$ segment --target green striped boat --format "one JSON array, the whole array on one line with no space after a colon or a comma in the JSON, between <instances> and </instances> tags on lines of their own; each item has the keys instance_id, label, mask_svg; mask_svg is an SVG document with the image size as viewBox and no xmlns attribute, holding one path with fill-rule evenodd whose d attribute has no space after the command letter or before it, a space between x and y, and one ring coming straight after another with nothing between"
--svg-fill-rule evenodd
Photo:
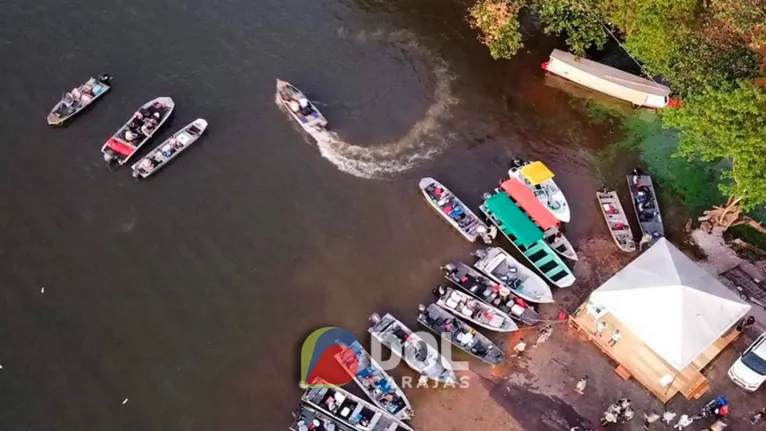
<instances>
[{"instance_id":1,"label":"green striped boat","mask_svg":"<svg viewBox=\"0 0 766 431\"><path fill-rule=\"evenodd\" d=\"M482 211L545 278L555 285L561 288L570 286L574 283L575 278L571 271L552 249L545 243L543 233L534 223L505 193L500 192L488 197L480 207Z\"/></svg>"}]
</instances>

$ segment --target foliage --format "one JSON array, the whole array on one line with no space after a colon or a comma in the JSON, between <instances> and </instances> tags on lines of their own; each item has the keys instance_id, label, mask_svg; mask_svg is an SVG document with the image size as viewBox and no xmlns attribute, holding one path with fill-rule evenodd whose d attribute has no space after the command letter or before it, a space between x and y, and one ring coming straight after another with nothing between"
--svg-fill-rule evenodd
<instances>
[{"instance_id":1,"label":"foliage","mask_svg":"<svg viewBox=\"0 0 766 431\"><path fill-rule=\"evenodd\" d=\"M480 40L489 47L491 56L496 59L513 57L523 45L521 34L519 30L518 12L524 5L524 0L478 0L469 10L469 24L480 31Z\"/></svg>"},{"instance_id":2,"label":"foliage","mask_svg":"<svg viewBox=\"0 0 766 431\"><path fill-rule=\"evenodd\" d=\"M567 43L575 55L584 56L585 50L594 46L599 49L603 48L607 40L608 35L597 18L581 0L534 0L533 6L544 25L545 34L565 34Z\"/></svg>"},{"instance_id":3,"label":"foliage","mask_svg":"<svg viewBox=\"0 0 766 431\"><path fill-rule=\"evenodd\" d=\"M699 158L706 161L725 160L730 162L731 168L725 171L723 177L729 180L720 186L721 191L729 195L743 198L746 210L766 205L766 132L766 91L765 87L753 85L753 81L739 80L734 83L724 84L718 88L706 87L689 94L682 108L663 111L664 127L679 129L680 133L679 153L691 160Z\"/></svg>"},{"instance_id":4,"label":"foliage","mask_svg":"<svg viewBox=\"0 0 766 431\"><path fill-rule=\"evenodd\" d=\"M716 0L712 2L713 16L747 39L748 43L752 44L754 48L763 47L766 43L766 0Z\"/></svg>"}]
</instances>

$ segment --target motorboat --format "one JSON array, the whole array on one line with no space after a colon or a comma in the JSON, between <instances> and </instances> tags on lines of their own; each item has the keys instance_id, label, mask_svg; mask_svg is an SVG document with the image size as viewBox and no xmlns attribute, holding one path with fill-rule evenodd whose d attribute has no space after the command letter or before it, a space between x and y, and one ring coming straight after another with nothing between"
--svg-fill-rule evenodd
<instances>
[{"instance_id":1,"label":"motorboat","mask_svg":"<svg viewBox=\"0 0 766 431\"><path fill-rule=\"evenodd\" d=\"M629 188L633 204L639 223L642 234L651 238L648 243L649 247L664 236L664 228L656 192L650 176L642 173L637 168L633 174L627 176Z\"/></svg>"},{"instance_id":2,"label":"motorboat","mask_svg":"<svg viewBox=\"0 0 766 431\"><path fill-rule=\"evenodd\" d=\"M112 78L107 74L101 74L96 78L92 77L82 84L63 94L61 99L50 112L47 117L47 121L49 125L60 125L83 110L105 94L111 89L109 82Z\"/></svg>"},{"instance_id":3,"label":"motorboat","mask_svg":"<svg viewBox=\"0 0 766 431\"><path fill-rule=\"evenodd\" d=\"M464 237L471 242L475 242L478 237L482 237L483 241L489 245L491 242L491 237L487 234L488 230L487 225L447 188L433 178L426 177L420 180L419 186L423 195L430 205L451 225Z\"/></svg>"},{"instance_id":4,"label":"motorboat","mask_svg":"<svg viewBox=\"0 0 766 431\"><path fill-rule=\"evenodd\" d=\"M101 150L105 161L110 164L116 162L120 165L127 163L139 150L144 144L150 140L169 118L175 107L174 101L169 97L159 97L148 102L136 111L129 121L124 125L103 145Z\"/></svg>"},{"instance_id":5,"label":"motorboat","mask_svg":"<svg viewBox=\"0 0 766 431\"><path fill-rule=\"evenodd\" d=\"M427 306L420 304L418 322L461 350L484 362L494 365L500 365L506 362L506 357L504 352L488 338L436 304L433 303Z\"/></svg>"},{"instance_id":6,"label":"motorboat","mask_svg":"<svg viewBox=\"0 0 766 431\"><path fill-rule=\"evenodd\" d=\"M290 426L290 431L356 431L352 427L329 415L324 413L315 407L312 407L302 402L293 413L293 420Z\"/></svg>"},{"instance_id":7,"label":"motorboat","mask_svg":"<svg viewBox=\"0 0 766 431\"><path fill-rule=\"evenodd\" d=\"M519 158L514 158L511 163L508 173L509 177L517 179L527 186L534 194L539 201L560 221L566 223L570 221L571 217L570 208L564 194L553 179L554 175L546 165L539 161L530 162Z\"/></svg>"},{"instance_id":8,"label":"motorboat","mask_svg":"<svg viewBox=\"0 0 766 431\"><path fill-rule=\"evenodd\" d=\"M195 120L175 133L168 139L159 145L146 156L132 166L133 177L145 179L152 175L193 144L204 133L208 126L208 122L201 118Z\"/></svg>"},{"instance_id":9,"label":"motorboat","mask_svg":"<svg viewBox=\"0 0 766 431\"><path fill-rule=\"evenodd\" d=\"M632 252L636 250L636 246L635 239L625 212L622 206L618 195L615 190L604 189L597 192L596 195L600 209L604 217L611 236L618 247L623 251L628 252Z\"/></svg>"},{"instance_id":10,"label":"motorboat","mask_svg":"<svg viewBox=\"0 0 766 431\"><path fill-rule=\"evenodd\" d=\"M372 325L368 330L374 340L389 348L395 356L405 360L408 366L424 377L437 382L455 384L457 380L451 363L440 354L436 347L429 344L421 338L400 321L390 314L380 316L375 312L370 318Z\"/></svg>"},{"instance_id":11,"label":"motorboat","mask_svg":"<svg viewBox=\"0 0 766 431\"><path fill-rule=\"evenodd\" d=\"M326 119L305 94L288 82L276 79L276 102L287 110L291 116L305 131L311 135L320 132L324 132L328 123Z\"/></svg>"},{"instance_id":12,"label":"motorboat","mask_svg":"<svg viewBox=\"0 0 766 431\"><path fill-rule=\"evenodd\" d=\"M445 264L442 268L446 279L482 301L499 309L520 322L531 325L538 323L541 318L532 305L527 303L516 290L523 292L528 291L543 290L543 286L550 291L547 285L537 274L523 266L508 255L516 264L510 264L504 272L507 276L506 281L502 282L491 279L479 271L462 262ZM515 271L510 270L515 267Z\"/></svg>"},{"instance_id":13,"label":"motorboat","mask_svg":"<svg viewBox=\"0 0 766 431\"><path fill-rule=\"evenodd\" d=\"M411 419L413 412L410 402L395 381L371 356L357 340L334 356L341 365L353 378L360 388L376 406L384 410L398 419L405 421Z\"/></svg>"},{"instance_id":14,"label":"motorboat","mask_svg":"<svg viewBox=\"0 0 766 431\"><path fill-rule=\"evenodd\" d=\"M489 330L499 332L513 332L519 329L514 320L504 312L493 306L479 300L461 290L460 291L444 285L441 285L434 290L434 294L438 297L436 304L456 316L467 321Z\"/></svg>"},{"instance_id":15,"label":"motorboat","mask_svg":"<svg viewBox=\"0 0 766 431\"><path fill-rule=\"evenodd\" d=\"M302 397L303 402L350 427L356 431L414 431L408 425L370 403L343 389L329 384L322 384L320 379L317 386L307 389Z\"/></svg>"}]
</instances>

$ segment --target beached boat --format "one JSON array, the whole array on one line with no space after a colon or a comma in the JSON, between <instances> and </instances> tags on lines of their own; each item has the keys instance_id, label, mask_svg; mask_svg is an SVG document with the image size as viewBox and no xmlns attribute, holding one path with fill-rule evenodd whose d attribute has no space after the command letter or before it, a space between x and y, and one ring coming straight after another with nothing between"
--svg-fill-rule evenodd
<instances>
[{"instance_id":1,"label":"beached boat","mask_svg":"<svg viewBox=\"0 0 766 431\"><path fill-rule=\"evenodd\" d=\"M480 209L497 227L506 237L548 281L561 288L570 286L575 282L575 278L571 271L552 248L545 242L543 233L519 207L504 193L496 193L485 200ZM552 302L552 296L542 294L537 297L521 297L527 300L538 303L545 302Z\"/></svg>"},{"instance_id":2,"label":"beached boat","mask_svg":"<svg viewBox=\"0 0 766 431\"><path fill-rule=\"evenodd\" d=\"M109 91L111 87L108 83L112 78L107 74L102 74L97 78L92 77L82 84L68 92L64 93L61 99L50 112L47 117L47 121L49 125L62 125L64 122L83 110Z\"/></svg>"},{"instance_id":3,"label":"beached boat","mask_svg":"<svg viewBox=\"0 0 766 431\"><path fill-rule=\"evenodd\" d=\"M276 102L287 110L291 116L305 131L311 135L315 133L324 131L328 123L326 119L311 101L306 97L304 93L288 82L276 79Z\"/></svg>"},{"instance_id":4,"label":"beached boat","mask_svg":"<svg viewBox=\"0 0 766 431\"><path fill-rule=\"evenodd\" d=\"M633 204L639 223L642 234L651 236L650 246L664 236L664 228L657 198L655 190L650 176L644 174L638 170L634 170L633 175L628 175L627 178Z\"/></svg>"},{"instance_id":5,"label":"beached boat","mask_svg":"<svg viewBox=\"0 0 766 431\"><path fill-rule=\"evenodd\" d=\"M546 165L539 161L531 162L523 160L519 158L514 158L509 169L508 174L510 178L518 179L531 190L544 207L548 209L557 219L565 223L570 221L571 217L570 209L565 196L554 180L554 174L548 169Z\"/></svg>"},{"instance_id":6,"label":"beached boat","mask_svg":"<svg viewBox=\"0 0 766 431\"><path fill-rule=\"evenodd\" d=\"M134 178L147 178L152 175L193 144L204 132L208 125L207 121L200 118L187 125L154 149L146 156L132 166L133 174Z\"/></svg>"},{"instance_id":7,"label":"beached boat","mask_svg":"<svg viewBox=\"0 0 766 431\"><path fill-rule=\"evenodd\" d=\"M499 309L520 322L531 325L539 322L540 317L536 310L516 293L516 289L521 292L540 289L538 283L542 283L546 290L551 291L546 284L537 274L513 260L517 263L517 271L508 282L502 282L491 279L477 270L461 262L444 265L441 269L445 271L445 278L480 300ZM510 269L504 272L510 273ZM521 280L519 284L516 280Z\"/></svg>"},{"instance_id":8,"label":"beached boat","mask_svg":"<svg viewBox=\"0 0 766 431\"><path fill-rule=\"evenodd\" d=\"M419 373L420 375L437 382L454 384L457 380L451 364L448 360L441 356L438 350L419 337L405 325L389 313L381 317L375 312L370 318L372 325L368 330L373 338L391 350L393 354L405 360L408 366Z\"/></svg>"},{"instance_id":9,"label":"beached boat","mask_svg":"<svg viewBox=\"0 0 766 431\"><path fill-rule=\"evenodd\" d=\"M635 238L629 224L626 213L624 211L616 191L605 189L595 193L602 213L603 214L611 235L614 241L620 249L626 252L632 252L636 250Z\"/></svg>"},{"instance_id":10,"label":"beached boat","mask_svg":"<svg viewBox=\"0 0 766 431\"><path fill-rule=\"evenodd\" d=\"M355 431L353 427L349 426L337 419L320 411L321 410L302 403L293 411L293 421L289 428L292 431Z\"/></svg>"},{"instance_id":11,"label":"beached boat","mask_svg":"<svg viewBox=\"0 0 766 431\"><path fill-rule=\"evenodd\" d=\"M351 376L365 394L380 408L400 420L409 420L413 414L411 405L405 394L387 372L383 370L357 340L335 356L336 359Z\"/></svg>"},{"instance_id":12,"label":"beached boat","mask_svg":"<svg viewBox=\"0 0 766 431\"><path fill-rule=\"evenodd\" d=\"M675 106L676 102L669 97L671 90L667 87L658 83L594 61L583 58L579 58L570 53L555 49L551 54L549 60L541 65L543 69L589 88L629 102L637 106L643 106L651 108L662 108L668 106Z\"/></svg>"},{"instance_id":13,"label":"beached boat","mask_svg":"<svg viewBox=\"0 0 766 431\"><path fill-rule=\"evenodd\" d=\"M489 339L438 305L433 303L427 306L419 305L419 316L417 321L458 348L484 362L494 365L500 365L506 362L505 353Z\"/></svg>"},{"instance_id":14,"label":"beached boat","mask_svg":"<svg viewBox=\"0 0 766 431\"><path fill-rule=\"evenodd\" d=\"M495 307L484 302L478 300L471 295L444 285L441 285L434 290L434 294L438 297L437 304L444 309L458 317L489 330L500 332L513 332L519 329L515 321L507 314Z\"/></svg>"},{"instance_id":15,"label":"beached boat","mask_svg":"<svg viewBox=\"0 0 766 431\"><path fill-rule=\"evenodd\" d=\"M543 232L544 239L551 247L554 251L567 258L573 260L578 260L577 254L570 242L559 229L559 220L546 207L542 205L531 190L518 180L512 178L501 183L501 188L530 218Z\"/></svg>"},{"instance_id":16,"label":"beached boat","mask_svg":"<svg viewBox=\"0 0 766 431\"><path fill-rule=\"evenodd\" d=\"M413 431L410 427L386 412L343 389L327 384L306 390L302 397L302 401L357 431Z\"/></svg>"},{"instance_id":17,"label":"beached boat","mask_svg":"<svg viewBox=\"0 0 766 431\"><path fill-rule=\"evenodd\" d=\"M124 125L103 145L101 150L105 161L109 163L116 162L121 165L125 164L132 156L136 154L143 145L150 140L169 118L175 107L174 101L169 97L159 97L144 104L131 118L128 122Z\"/></svg>"},{"instance_id":18,"label":"beached boat","mask_svg":"<svg viewBox=\"0 0 766 431\"><path fill-rule=\"evenodd\" d=\"M440 183L432 178L425 177L420 180L419 186L423 195L431 206L450 224L462 234L467 239L474 243L478 237L482 237L485 243L491 243L491 238L487 235L488 229L485 223L478 218L469 208L448 189Z\"/></svg>"}]
</instances>

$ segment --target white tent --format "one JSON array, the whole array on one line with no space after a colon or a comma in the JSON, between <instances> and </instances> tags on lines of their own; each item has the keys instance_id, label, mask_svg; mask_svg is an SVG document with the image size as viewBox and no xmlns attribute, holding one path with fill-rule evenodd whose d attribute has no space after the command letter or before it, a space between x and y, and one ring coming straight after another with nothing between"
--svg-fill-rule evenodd
<instances>
[{"instance_id":1,"label":"white tent","mask_svg":"<svg viewBox=\"0 0 766 431\"><path fill-rule=\"evenodd\" d=\"M693 361L708 347L727 332L735 323L746 315L751 307L734 293L663 238L592 293L590 299L591 305L610 313L658 355L674 368L681 370Z\"/></svg>"}]
</instances>

